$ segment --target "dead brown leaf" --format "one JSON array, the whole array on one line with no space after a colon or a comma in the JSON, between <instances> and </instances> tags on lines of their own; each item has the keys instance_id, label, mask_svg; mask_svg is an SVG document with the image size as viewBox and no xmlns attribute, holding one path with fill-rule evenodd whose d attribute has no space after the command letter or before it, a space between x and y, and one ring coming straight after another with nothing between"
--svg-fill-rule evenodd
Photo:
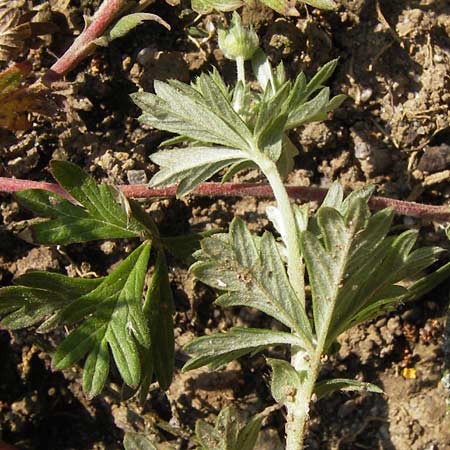
<instances>
[{"instance_id":1,"label":"dead brown leaf","mask_svg":"<svg viewBox=\"0 0 450 450\"><path fill-rule=\"evenodd\" d=\"M8 68L0 73L0 103L2 107L0 110L0 128L5 128L11 131L24 131L31 127L31 123L30 119L31 113L36 113L47 116L55 114L58 108L55 96L52 91L39 82L27 86L24 82L31 70L31 64L27 63L18 63Z\"/></svg>"},{"instance_id":2,"label":"dead brown leaf","mask_svg":"<svg viewBox=\"0 0 450 450\"><path fill-rule=\"evenodd\" d=\"M0 9L0 61L8 61L19 55L24 49L25 43L28 38L31 37L31 29L30 24L21 22L23 14L21 9L7 6Z\"/></svg>"},{"instance_id":3,"label":"dead brown leaf","mask_svg":"<svg viewBox=\"0 0 450 450\"><path fill-rule=\"evenodd\" d=\"M38 11L28 9L24 1L16 1L0 0L0 61L9 62L26 51L30 43L30 39L33 37L51 33L56 30L56 26L49 22L41 22L34 17Z\"/></svg>"}]
</instances>

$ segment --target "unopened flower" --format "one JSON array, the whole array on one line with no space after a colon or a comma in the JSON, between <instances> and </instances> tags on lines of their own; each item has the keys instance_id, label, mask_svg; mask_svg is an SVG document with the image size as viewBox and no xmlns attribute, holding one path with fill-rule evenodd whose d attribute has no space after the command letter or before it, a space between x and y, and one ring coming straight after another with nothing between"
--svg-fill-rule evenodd
<instances>
[{"instance_id":1,"label":"unopened flower","mask_svg":"<svg viewBox=\"0 0 450 450\"><path fill-rule=\"evenodd\" d=\"M251 26L249 27L243 26L239 14L235 12L233 15L230 28L227 30L223 29L219 29L218 34L218 43L226 58L233 60L240 58L247 60L251 58L259 46L259 39L256 33Z\"/></svg>"}]
</instances>

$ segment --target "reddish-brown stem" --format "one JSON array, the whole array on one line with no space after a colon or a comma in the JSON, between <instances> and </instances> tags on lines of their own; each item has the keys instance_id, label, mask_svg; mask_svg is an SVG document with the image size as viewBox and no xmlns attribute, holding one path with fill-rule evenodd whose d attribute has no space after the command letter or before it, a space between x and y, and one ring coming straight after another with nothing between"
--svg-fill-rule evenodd
<instances>
[{"instance_id":1,"label":"reddish-brown stem","mask_svg":"<svg viewBox=\"0 0 450 450\"><path fill-rule=\"evenodd\" d=\"M93 49L93 41L102 35L111 23L120 13L130 0L104 0L100 7L91 19L91 22L75 40L69 48L52 66L43 77L43 83L49 84L63 76L67 72L76 66L79 62L90 54Z\"/></svg>"},{"instance_id":2,"label":"reddish-brown stem","mask_svg":"<svg viewBox=\"0 0 450 450\"><path fill-rule=\"evenodd\" d=\"M441 206L423 204L381 197L372 197L369 204L372 209L377 210L387 207L392 207L397 214L445 222L450 220L450 208ZM194 191L192 195L214 197L246 197L273 198L273 192L268 184L249 184L208 182L200 184ZM25 189L45 189L62 195L71 200L71 196L56 184L50 183L0 177L0 192L14 192ZM153 189L145 185L120 185L119 187L127 197L136 198L171 197L176 196L176 186L165 188ZM291 186L287 185L286 189L290 197L304 202L311 201L321 201L328 190L315 187Z\"/></svg>"},{"instance_id":3,"label":"reddish-brown stem","mask_svg":"<svg viewBox=\"0 0 450 450\"><path fill-rule=\"evenodd\" d=\"M58 185L53 183L43 182L38 182L29 180L19 179L12 178L0 177L0 192L13 193L21 190L30 189L41 189L53 192L61 195L70 200L73 198L63 189Z\"/></svg>"}]
</instances>

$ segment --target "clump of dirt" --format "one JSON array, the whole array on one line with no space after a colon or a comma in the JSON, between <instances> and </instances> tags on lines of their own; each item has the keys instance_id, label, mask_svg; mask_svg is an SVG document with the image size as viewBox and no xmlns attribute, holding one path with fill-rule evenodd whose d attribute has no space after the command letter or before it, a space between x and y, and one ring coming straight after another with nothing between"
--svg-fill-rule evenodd
<instances>
[{"instance_id":1,"label":"clump of dirt","mask_svg":"<svg viewBox=\"0 0 450 450\"><path fill-rule=\"evenodd\" d=\"M288 179L291 184L327 186L337 178L349 190L374 182L379 193L397 198L448 205L450 196L449 119L450 6L446 0L341 0L339 10L330 13L300 6L300 17L281 18L271 10L252 0L242 9L243 21L254 25L273 64L283 61L290 77L302 70L310 77L321 65L338 56L340 64L330 83L333 94L346 93L349 98L327 121L303 126L289 135L300 150L295 169ZM141 88L151 90L155 79L192 79L201 71L216 65L229 83L235 79L234 65L224 59L209 31L229 16L212 14L199 19L182 4L172 8L160 1L151 8L172 25L172 32L161 30L157 24L146 23L88 59L67 76L72 91L67 98L66 114L51 119L36 118L32 129L18 136L1 132L0 175L50 181L48 163L53 158L73 161L98 179L119 184L148 179L158 170L148 159L168 134L141 127L136 120L139 112L129 99L129 94ZM0 331L3 369L0 373L0 437L22 449L121 449L123 430L145 431L182 449L192 448L187 439L197 418L212 418L225 405L236 404L245 418L273 404L267 384L268 370L263 355L241 360L212 375L205 368L186 374L177 373L167 394L153 386L144 405L121 400L117 374L113 372L104 396L88 401L82 392L80 368L53 373L49 355L65 331L41 336L31 330L11 333ZM445 363L441 348L448 286L413 304L404 306L400 312L358 327L342 336L340 350L330 357L321 376L354 378L379 384L386 394L337 394L313 404L307 449L450 450L450 420L445 415L445 392L440 382ZM34 247L18 238L12 230L31 216L9 196L0 194L1 210L0 243L0 285L5 286L27 270L51 270L73 275L104 274L132 247L132 243L115 241L56 249ZM280 327L263 314L246 310L222 310L213 305L214 292L193 280L181 263L170 261L176 308L176 359L178 370L187 359L181 347L194 335L241 326ZM189 197L183 200L159 200L146 206L165 233L227 227L234 214L244 218L255 233L271 227L264 213L268 200L248 199L212 199ZM49 1L61 30L34 53L36 71L45 70L83 27L82 12L91 13L100 2L71 2L62 12L57 1ZM283 413L275 410L267 415L258 449L281 449L283 436ZM426 224L422 240L446 246L437 224ZM242 182L259 180L259 174L250 171L236 178ZM421 225L406 219L397 225ZM288 357L275 348L273 356Z\"/></svg>"}]
</instances>

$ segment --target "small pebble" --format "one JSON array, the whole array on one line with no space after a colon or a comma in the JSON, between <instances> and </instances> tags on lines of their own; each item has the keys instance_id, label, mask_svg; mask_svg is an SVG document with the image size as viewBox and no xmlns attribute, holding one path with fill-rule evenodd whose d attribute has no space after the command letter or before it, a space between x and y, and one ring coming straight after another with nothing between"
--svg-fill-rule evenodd
<instances>
[{"instance_id":1,"label":"small pebble","mask_svg":"<svg viewBox=\"0 0 450 450\"><path fill-rule=\"evenodd\" d=\"M132 185L141 184L147 184L148 180L147 176L144 170L129 170L126 172L128 183Z\"/></svg>"},{"instance_id":2,"label":"small pebble","mask_svg":"<svg viewBox=\"0 0 450 450\"><path fill-rule=\"evenodd\" d=\"M148 47L141 49L138 53L136 59L138 63L144 66L154 60L156 51L155 48L149 47Z\"/></svg>"},{"instance_id":3,"label":"small pebble","mask_svg":"<svg viewBox=\"0 0 450 450\"><path fill-rule=\"evenodd\" d=\"M439 172L444 170L450 168L450 145L446 144L440 144L442 145L428 147L425 151L420 160L417 167L420 171L424 172L433 173Z\"/></svg>"},{"instance_id":4,"label":"small pebble","mask_svg":"<svg viewBox=\"0 0 450 450\"><path fill-rule=\"evenodd\" d=\"M367 102L371 97L373 93L373 90L370 88L366 88L362 90L360 96L360 101L364 103L365 102Z\"/></svg>"}]
</instances>

